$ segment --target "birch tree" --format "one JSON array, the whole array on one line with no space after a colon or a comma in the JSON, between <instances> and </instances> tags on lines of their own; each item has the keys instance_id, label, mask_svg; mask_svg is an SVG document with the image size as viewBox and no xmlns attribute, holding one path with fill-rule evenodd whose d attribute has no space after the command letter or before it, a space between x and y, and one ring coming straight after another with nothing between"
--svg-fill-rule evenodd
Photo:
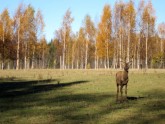
<instances>
[{"instance_id":1,"label":"birch tree","mask_svg":"<svg viewBox=\"0 0 165 124\"><path fill-rule=\"evenodd\" d=\"M132 0L130 0L126 5L125 11L123 12L125 12L124 17L125 15L126 25L128 38L127 42L128 40L127 45L127 62L131 61L130 60L130 52L133 53L133 51L130 51L131 38L131 34L133 34L135 27L135 21L136 15L134 5Z\"/></svg>"},{"instance_id":2,"label":"birch tree","mask_svg":"<svg viewBox=\"0 0 165 124\"><path fill-rule=\"evenodd\" d=\"M147 70L148 66L148 40L150 36L151 35L152 35L154 29L155 19L155 15L153 7L151 2L150 0L144 8L143 14L142 16L144 29L145 39L145 48L146 46L145 53L145 67Z\"/></svg>"},{"instance_id":3,"label":"birch tree","mask_svg":"<svg viewBox=\"0 0 165 124\"><path fill-rule=\"evenodd\" d=\"M141 50L142 50L141 46L142 38L144 37L144 33L143 20L142 18L145 4L144 1L145 0L141 0L139 3L137 11L137 19L136 17L137 21L136 20L137 24L136 22L137 26L137 31L138 35L137 33L138 40L137 43L138 41L137 46L137 68L140 69L140 64L142 67L141 54Z\"/></svg>"},{"instance_id":4,"label":"birch tree","mask_svg":"<svg viewBox=\"0 0 165 124\"><path fill-rule=\"evenodd\" d=\"M1 46L2 53L1 51L2 55L2 63L1 68L4 69L4 64L6 56L5 53L7 54L8 51L6 51L6 47L4 47L8 44L6 42L11 40L12 34L12 20L9 15L8 9L4 9L4 10L0 16L0 20L2 29L2 37L1 38L3 42L2 43L2 48Z\"/></svg>"},{"instance_id":5,"label":"birch tree","mask_svg":"<svg viewBox=\"0 0 165 124\"><path fill-rule=\"evenodd\" d=\"M37 42L41 41L42 37L43 37L43 33L45 25L44 21L43 16L40 10L38 10L35 17L35 32L31 33L33 34L32 43L31 41L32 45L32 50L31 48L32 52L32 63L31 68L34 69L35 59L36 46Z\"/></svg>"},{"instance_id":6,"label":"birch tree","mask_svg":"<svg viewBox=\"0 0 165 124\"><path fill-rule=\"evenodd\" d=\"M94 42L95 30L94 24L93 21L92 21L90 16L88 14L85 18L84 23L85 35L86 39L86 43L84 44L86 44L85 57L85 69L87 69L89 53L88 54L89 50L89 43Z\"/></svg>"},{"instance_id":7,"label":"birch tree","mask_svg":"<svg viewBox=\"0 0 165 124\"><path fill-rule=\"evenodd\" d=\"M65 64L66 60L66 47L68 46L66 46L70 36L71 30L71 25L74 19L73 18L71 15L71 11L68 9L65 14L63 18L62 27L62 32L63 44L62 59L62 68L65 69L66 67L66 62Z\"/></svg>"},{"instance_id":8,"label":"birch tree","mask_svg":"<svg viewBox=\"0 0 165 124\"><path fill-rule=\"evenodd\" d=\"M23 19L24 21L24 32L23 37L24 43L23 41L24 47L24 69L27 69L27 66L29 69L29 57L30 47L29 49L30 45L29 47L30 42L34 41L36 40L35 27L36 26L35 23L35 13L34 8L30 5L29 4L25 11Z\"/></svg>"},{"instance_id":9,"label":"birch tree","mask_svg":"<svg viewBox=\"0 0 165 124\"><path fill-rule=\"evenodd\" d=\"M118 64L121 69L122 67L122 62L121 62L124 56L123 55L123 43L124 27L124 17L123 19L124 15L124 10L125 4L121 1L115 3L114 12L114 26L115 24L114 28L115 27L114 31L115 29L115 34L117 42L116 47L117 45L116 50L117 48L117 54Z\"/></svg>"},{"instance_id":10,"label":"birch tree","mask_svg":"<svg viewBox=\"0 0 165 124\"><path fill-rule=\"evenodd\" d=\"M20 4L17 9L14 17L14 27L15 35L17 38L16 37L17 41L17 45L16 56L16 69L17 71L20 67L19 68L20 62L20 44L23 38L24 27L23 18L25 10L25 6L22 4Z\"/></svg>"},{"instance_id":11,"label":"birch tree","mask_svg":"<svg viewBox=\"0 0 165 124\"><path fill-rule=\"evenodd\" d=\"M165 23L163 22L159 24L158 27L158 31L160 36L161 42L160 40L160 44L161 58L161 68L163 65L163 58L164 46L165 32Z\"/></svg>"},{"instance_id":12,"label":"birch tree","mask_svg":"<svg viewBox=\"0 0 165 124\"><path fill-rule=\"evenodd\" d=\"M79 47L77 47L79 51L79 60L80 68L82 68L83 70L85 63L84 65L85 61L85 59L86 51L85 53L86 49L86 44L85 31L83 27L82 26L79 30L77 42L78 42L77 45Z\"/></svg>"},{"instance_id":13,"label":"birch tree","mask_svg":"<svg viewBox=\"0 0 165 124\"><path fill-rule=\"evenodd\" d=\"M105 68L109 68L109 47L111 38L111 34L112 28L111 30L112 24L111 19L112 15L111 13L111 9L109 5L105 5L103 11L103 13L101 17L101 22L99 23L98 40L98 51L99 55L101 58L104 57Z\"/></svg>"}]
</instances>

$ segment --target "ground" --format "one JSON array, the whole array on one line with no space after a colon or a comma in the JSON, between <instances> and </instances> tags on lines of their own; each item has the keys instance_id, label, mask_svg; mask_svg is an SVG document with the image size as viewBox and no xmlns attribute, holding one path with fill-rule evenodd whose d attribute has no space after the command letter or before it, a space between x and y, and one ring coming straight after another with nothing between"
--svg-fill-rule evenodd
<instances>
[{"instance_id":1,"label":"ground","mask_svg":"<svg viewBox=\"0 0 165 124\"><path fill-rule=\"evenodd\" d=\"M113 69L105 70L46 70L18 70L20 71L10 70L0 71L0 124L7 124L11 123L22 124L55 124L76 124L80 123L91 124L141 124L161 124L165 123L165 70L130 70L129 74L128 93L128 100L121 103L116 103L116 95L115 74L117 70L111 70Z\"/></svg>"}]
</instances>

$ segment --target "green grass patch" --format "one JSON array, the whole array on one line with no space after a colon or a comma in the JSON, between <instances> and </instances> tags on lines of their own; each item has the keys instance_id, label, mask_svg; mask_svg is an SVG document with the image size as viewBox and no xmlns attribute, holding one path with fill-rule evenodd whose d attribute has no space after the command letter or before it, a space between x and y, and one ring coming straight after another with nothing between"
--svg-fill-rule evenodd
<instances>
[{"instance_id":1,"label":"green grass patch","mask_svg":"<svg viewBox=\"0 0 165 124\"><path fill-rule=\"evenodd\" d=\"M80 123L91 124L106 124L104 123L113 124L160 124L165 122L165 70L150 70L146 71L130 70L129 76L128 93L128 100L121 103L116 103L116 95L115 74L117 70L21 70L17 71L13 70L7 70L3 71L0 71L0 123L5 124L15 123L16 124L46 124L50 123L69 124L76 124Z\"/></svg>"}]
</instances>

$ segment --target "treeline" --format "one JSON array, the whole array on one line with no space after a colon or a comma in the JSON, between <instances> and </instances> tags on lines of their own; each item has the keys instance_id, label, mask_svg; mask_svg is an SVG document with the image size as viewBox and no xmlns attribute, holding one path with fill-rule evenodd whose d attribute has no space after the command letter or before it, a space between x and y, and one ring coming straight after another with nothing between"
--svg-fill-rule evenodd
<instances>
[{"instance_id":1,"label":"treeline","mask_svg":"<svg viewBox=\"0 0 165 124\"><path fill-rule=\"evenodd\" d=\"M101 68L122 68L122 61L132 61L132 68L138 68L142 67L147 68L164 68L165 62L165 23L163 22L156 27L155 25L156 21L156 15L153 7L151 1L145 2L141 0L137 8L136 9L133 1L124 2L120 0L116 2L113 8L107 4L104 6L102 14L98 23L94 22L89 15L85 16L83 23L78 32L74 33L72 30L72 24L74 20L70 10L67 10L63 18L61 27L55 31L55 37L50 42L46 40L43 32L45 24L42 14L39 10L35 11L31 5L26 6L22 4L19 5L13 17L10 17L8 9L4 9L0 16L0 57L1 69L23 69L46 68L76 69Z\"/></svg>"}]
</instances>

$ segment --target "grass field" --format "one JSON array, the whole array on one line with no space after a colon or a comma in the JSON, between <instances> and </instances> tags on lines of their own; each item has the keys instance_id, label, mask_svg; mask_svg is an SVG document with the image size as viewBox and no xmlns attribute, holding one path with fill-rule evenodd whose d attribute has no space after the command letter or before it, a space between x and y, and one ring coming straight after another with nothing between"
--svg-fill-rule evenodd
<instances>
[{"instance_id":1,"label":"grass field","mask_svg":"<svg viewBox=\"0 0 165 124\"><path fill-rule=\"evenodd\" d=\"M11 70L7 70L3 71L0 71L0 124L52 124L77 124L81 123L90 124L156 124L165 124L165 70L150 70L146 71L130 70L129 74L128 95L129 100L122 103L116 103L116 93L115 76L116 70L26 70L28 71L22 70L17 71Z\"/></svg>"}]
</instances>

